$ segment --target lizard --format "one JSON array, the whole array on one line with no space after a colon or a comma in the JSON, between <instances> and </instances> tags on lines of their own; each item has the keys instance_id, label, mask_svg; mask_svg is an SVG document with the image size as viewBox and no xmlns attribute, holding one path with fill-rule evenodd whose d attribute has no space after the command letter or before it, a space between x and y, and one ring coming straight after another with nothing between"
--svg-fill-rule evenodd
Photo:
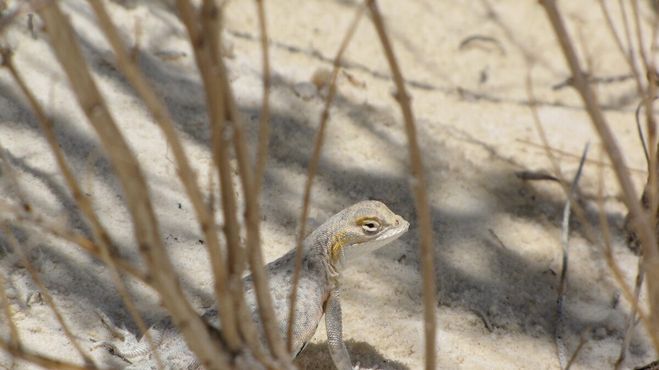
<instances>
[{"instance_id":1,"label":"lizard","mask_svg":"<svg viewBox=\"0 0 659 370\"><path fill-rule=\"evenodd\" d=\"M296 357L301 353L314 334L320 321L324 315L327 331L327 341L332 361L338 370L349 370L353 368L343 337L340 295L340 276L347 262L377 249L397 239L408 230L409 224L404 218L394 213L382 202L371 200L359 202L340 211L308 235L303 241L303 261L299 282L293 338L292 354ZM273 302L273 306L281 335L286 336L295 253L294 249L265 266ZM187 368L192 369L201 368L174 326L167 319L150 329L154 344L168 368L175 369ZM143 370L156 368L147 341L143 338L134 348L128 351L122 351L112 344L104 343L100 345L131 364L126 369ZM243 279L247 304L260 332L261 342L266 344L258 310L251 274ZM216 309L212 307L203 314L204 319L221 332L221 327ZM132 362L134 358L142 357L140 361Z\"/></svg>"}]
</instances>

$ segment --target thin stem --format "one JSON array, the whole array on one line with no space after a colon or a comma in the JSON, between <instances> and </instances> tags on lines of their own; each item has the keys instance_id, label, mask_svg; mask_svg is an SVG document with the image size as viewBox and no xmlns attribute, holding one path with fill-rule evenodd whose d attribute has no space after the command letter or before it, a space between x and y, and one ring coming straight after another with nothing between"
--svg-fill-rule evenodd
<instances>
[{"instance_id":1,"label":"thin stem","mask_svg":"<svg viewBox=\"0 0 659 370\"><path fill-rule=\"evenodd\" d=\"M333 69L329 79L328 92L321 115L319 127L314 140L314 146L308 167L304 190L302 211L298 223L298 233L296 238L294 272L293 273L288 316L287 339L287 349L291 353L293 342L293 330L295 319L297 299L297 292L302 264L302 259L303 255L302 251L303 241L306 234L306 225L313 181L317 170L325 134L327 123L329 119L329 110L336 94L336 81L341 64L342 57L349 44L363 14L365 9L364 6L359 6L352 20L333 61Z\"/></svg>"},{"instance_id":2,"label":"thin stem","mask_svg":"<svg viewBox=\"0 0 659 370\"><path fill-rule=\"evenodd\" d=\"M96 369L98 368L89 356L83 349L68 325L65 320L56 303L46 287L43 281L32 265L29 259L16 239L13 232L6 222L2 226L2 230L14 252L18 254L22 263L29 273L33 281L61 327L66 337L72 344L76 350L82 357L87 368Z\"/></svg>"},{"instance_id":3,"label":"thin stem","mask_svg":"<svg viewBox=\"0 0 659 370\"><path fill-rule=\"evenodd\" d=\"M145 337L150 346L153 347L153 341L146 325L132 299L120 275L114 257L118 256L117 250L108 234L96 214L89 198L84 195L71 169L66 160L53 129L53 122L47 116L41 105L16 69L10 56L5 52L3 56L3 65L7 68L29 102L36 115L51 150L61 172L78 206L91 226L94 237L100 247L100 257L110 270L111 277L129 313L139 328L140 332L145 333ZM159 369L163 368L159 354L154 350L156 364Z\"/></svg>"},{"instance_id":4,"label":"thin stem","mask_svg":"<svg viewBox=\"0 0 659 370\"><path fill-rule=\"evenodd\" d=\"M223 125L224 113L224 102L222 89L215 76L211 74L212 66L211 56L208 47L208 42L201 42L203 36L199 27L199 22L190 3L184 0L180 0L176 2L179 16L187 30L190 41L194 47L195 59L204 83L207 109L212 130L212 138L213 158L216 168L220 169L220 180L222 191L222 201L226 225L224 231L227 236L227 244L230 246L236 243L237 239L235 217L231 217L227 198L231 198L234 194L225 194L234 191L229 174L227 178L228 168L228 160L225 161L226 155L222 148L226 146L221 141L221 134L219 125ZM229 349L234 351L241 347L241 340L238 330L238 324L235 298L232 291L229 287L229 292L225 301L218 301L218 308L227 312L223 317L227 319L222 322L224 335ZM229 253L228 261L222 265L212 266L217 275L222 274L221 270L227 270L232 264L232 258L236 253ZM227 275L227 284L231 285L231 277Z\"/></svg>"},{"instance_id":5,"label":"thin stem","mask_svg":"<svg viewBox=\"0 0 659 370\"><path fill-rule=\"evenodd\" d=\"M158 221L154 212L146 180L138 161L115 122L91 75L68 18L61 12L58 2L50 2L38 11L46 25L51 48L67 76L78 103L97 135L111 162L121 184L134 227L133 232L141 255L148 267L155 286L172 318L174 323L180 330L190 347L197 355L201 363L209 369L227 368L226 361L217 349L219 342L211 337L209 329L195 312L190 303L184 295L177 275L163 245Z\"/></svg>"},{"instance_id":6,"label":"thin stem","mask_svg":"<svg viewBox=\"0 0 659 370\"><path fill-rule=\"evenodd\" d=\"M259 22L262 57L263 93L259 129L259 135L258 150L256 160L255 172L253 189L254 195L258 200L261 189L268 153L268 147L270 128L270 106L271 72L269 56L267 21L265 14L265 7L264 0L255 0L257 6L257 10Z\"/></svg>"},{"instance_id":7,"label":"thin stem","mask_svg":"<svg viewBox=\"0 0 659 370\"><path fill-rule=\"evenodd\" d=\"M638 201L637 193L633 186L620 149L604 117L594 94L587 82L581 70L580 64L562 18L554 0L543 0L542 3L556 35L574 79L574 85L578 90L593 124L605 147L608 155L614 167L614 171L623 192L625 203L633 218L633 225L640 239L646 261L646 270L648 274L648 287L651 312L655 313L652 317L649 329L655 348L659 351L659 256L654 228L650 223Z\"/></svg>"},{"instance_id":8,"label":"thin stem","mask_svg":"<svg viewBox=\"0 0 659 370\"><path fill-rule=\"evenodd\" d=\"M36 353L31 352L22 348L17 348L1 339L0 340L0 348L7 352L14 357L24 360L47 369L66 370L89 370L89 367L77 365L69 362L65 362L55 359Z\"/></svg>"},{"instance_id":9,"label":"thin stem","mask_svg":"<svg viewBox=\"0 0 659 370\"><path fill-rule=\"evenodd\" d=\"M2 223L2 230L14 252L18 255L22 263L28 271L33 281L37 287L59 323L65 335L83 359L86 366L97 368L94 362L82 348L73 334L49 292L39 275L33 267L28 257L20 246L7 222ZM28 213L34 208L23 192L18 176L9 162L6 156L4 147L0 146L0 157L2 164L2 171L7 175L3 177L8 180L22 207Z\"/></svg>"},{"instance_id":10,"label":"thin stem","mask_svg":"<svg viewBox=\"0 0 659 370\"><path fill-rule=\"evenodd\" d=\"M373 22L391 70L396 88L396 97L401 109L407 135L412 177L413 177L412 186L419 225L423 284L425 348L425 369L430 370L435 369L436 359L436 319L435 315L436 303L436 278L434 264L434 260L431 219L426 187L426 182L421 153L417 140L415 122L411 106L410 99L405 87L405 82L399 67L381 15L377 5L377 1L371 0L368 3Z\"/></svg>"},{"instance_id":11,"label":"thin stem","mask_svg":"<svg viewBox=\"0 0 659 370\"><path fill-rule=\"evenodd\" d=\"M555 339L559 361L561 369L568 369L570 361L566 363L567 359L566 347L562 332L564 322L564 303L567 290L567 275L569 263L569 229L571 205L577 192L578 184L587 155L589 144L587 143L585 147L576 173L573 178L563 212L563 220L562 225L561 240L563 256L563 261L560 276L556 311L557 315L557 320L555 330Z\"/></svg>"},{"instance_id":12,"label":"thin stem","mask_svg":"<svg viewBox=\"0 0 659 370\"><path fill-rule=\"evenodd\" d=\"M603 241L597 235L586 216L582 207L577 203L572 204L574 213L583 227L587 240L591 243L602 247L607 264L611 271L615 280L621 288L624 297L629 303L633 302L633 295L631 290L625 281L619 266L613 258L610 247L610 235L607 222L602 205L600 205L600 228L604 236ZM526 84L527 93L530 104L530 108L535 126L543 143L545 152L556 174L560 181L558 182L561 186L565 195L568 196L569 192L565 178L562 174L559 164L550 147L546 134L539 117L537 110L537 105L533 89L533 85L530 68L527 75ZM650 324L645 314L639 310L639 316L647 327L650 328ZM597 164L601 166L605 165L603 161L598 161Z\"/></svg>"},{"instance_id":13,"label":"thin stem","mask_svg":"<svg viewBox=\"0 0 659 370\"><path fill-rule=\"evenodd\" d=\"M7 294L6 287L6 279L4 274L0 273L0 298L6 319L7 324L9 327L10 336L9 345L14 348L21 348L22 344L21 343L19 332L13 317L13 312L10 306L10 302Z\"/></svg>"},{"instance_id":14,"label":"thin stem","mask_svg":"<svg viewBox=\"0 0 659 370\"><path fill-rule=\"evenodd\" d=\"M130 56L102 2L89 0L97 18L101 29L110 43L116 56L117 66L141 97L154 118L155 122L162 131L173 153L179 179L183 185L193 207L196 218L207 242L210 260L214 278L214 289L218 304L218 312L221 322L235 322L235 313L230 305L231 300L228 296L228 286L224 258L221 252L217 226L211 215L211 211L204 205L202 193L197 182L197 177L189 162L168 110L144 77L134 60ZM226 324L227 334L231 333L232 324Z\"/></svg>"}]
</instances>

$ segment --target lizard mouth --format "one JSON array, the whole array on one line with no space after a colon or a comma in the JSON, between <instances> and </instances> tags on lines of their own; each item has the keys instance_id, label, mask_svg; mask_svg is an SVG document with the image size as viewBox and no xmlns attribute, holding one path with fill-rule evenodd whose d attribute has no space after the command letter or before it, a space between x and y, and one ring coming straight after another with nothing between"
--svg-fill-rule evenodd
<instances>
[{"instance_id":1,"label":"lizard mouth","mask_svg":"<svg viewBox=\"0 0 659 370\"><path fill-rule=\"evenodd\" d=\"M403 234L408 231L409 225L410 224L406 221L400 218L398 227L392 227L384 232L377 236L376 241L387 241L395 239Z\"/></svg>"},{"instance_id":2,"label":"lizard mouth","mask_svg":"<svg viewBox=\"0 0 659 370\"><path fill-rule=\"evenodd\" d=\"M348 255L350 259L357 258L374 251L395 240L404 234L409 229L409 223L400 217L399 220L372 240L359 244L347 246L343 249L344 255Z\"/></svg>"}]
</instances>

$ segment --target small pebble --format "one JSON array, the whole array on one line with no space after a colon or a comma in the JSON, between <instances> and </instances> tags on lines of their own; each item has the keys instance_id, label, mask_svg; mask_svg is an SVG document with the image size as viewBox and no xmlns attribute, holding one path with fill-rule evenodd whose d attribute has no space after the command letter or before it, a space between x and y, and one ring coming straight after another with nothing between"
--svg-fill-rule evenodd
<instances>
[{"instance_id":1,"label":"small pebble","mask_svg":"<svg viewBox=\"0 0 659 370\"><path fill-rule=\"evenodd\" d=\"M293 90L296 96L306 101L313 99L317 94L317 90L313 83L306 82L302 82L294 85Z\"/></svg>"},{"instance_id":2,"label":"small pebble","mask_svg":"<svg viewBox=\"0 0 659 370\"><path fill-rule=\"evenodd\" d=\"M311 81L315 86L317 90L321 90L328 85L331 75L331 71L326 68L319 68L312 74Z\"/></svg>"}]
</instances>

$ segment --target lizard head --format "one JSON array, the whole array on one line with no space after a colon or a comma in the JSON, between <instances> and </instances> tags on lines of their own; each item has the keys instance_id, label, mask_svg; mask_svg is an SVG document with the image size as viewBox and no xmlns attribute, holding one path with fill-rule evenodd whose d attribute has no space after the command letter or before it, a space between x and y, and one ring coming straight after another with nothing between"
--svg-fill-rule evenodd
<instances>
[{"instance_id":1,"label":"lizard head","mask_svg":"<svg viewBox=\"0 0 659 370\"><path fill-rule=\"evenodd\" d=\"M391 211L386 205L378 201L362 201L345 209L330 219L329 222L335 222L336 226L330 242L330 256L332 263L337 263L342 257L351 259L375 250L395 240L408 230L409 224L405 219Z\"/></svg>"}]
</instances>

